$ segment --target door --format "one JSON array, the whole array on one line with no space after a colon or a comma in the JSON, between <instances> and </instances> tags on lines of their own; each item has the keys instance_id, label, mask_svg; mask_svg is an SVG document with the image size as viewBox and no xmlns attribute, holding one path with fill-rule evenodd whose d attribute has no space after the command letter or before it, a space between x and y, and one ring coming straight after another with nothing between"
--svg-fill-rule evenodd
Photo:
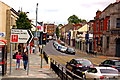
<instances>
[{"instance_id":1,"label":"door","mask_svg":"<svg viewBox=\"0 0 120 80\"><path fill-rule=\"evenodd\" d=\"M120 57L120 39L119 37L116 41L116 52L115 57Z\"/></svg>"}]
</instances>

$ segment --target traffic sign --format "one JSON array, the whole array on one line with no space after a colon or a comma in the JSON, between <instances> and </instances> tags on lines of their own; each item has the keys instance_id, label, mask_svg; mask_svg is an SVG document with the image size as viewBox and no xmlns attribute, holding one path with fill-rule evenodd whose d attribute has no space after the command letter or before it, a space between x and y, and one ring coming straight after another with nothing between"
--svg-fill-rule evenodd
<instances>
[{"instance_id":1,"label":"traffic sign","mask_svg":"<svg viewBox=\"0 0 120 80\"><path fill-rule=\"evenodd\" d=\"M11 41L10 39L11 43L30 43L33 38L33 36L30 30L22 29L11 29Z\"/></svg>"}]
</instances>

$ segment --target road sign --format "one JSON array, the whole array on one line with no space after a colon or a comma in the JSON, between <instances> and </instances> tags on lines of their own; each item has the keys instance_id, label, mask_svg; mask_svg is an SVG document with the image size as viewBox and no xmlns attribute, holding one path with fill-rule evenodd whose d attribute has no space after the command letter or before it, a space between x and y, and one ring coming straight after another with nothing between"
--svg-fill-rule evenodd
<instances>
[{"instance_id":1,"label":"road sign","mask_svg":"<svg viewBox=\"0 0 120 80\"><path fill-rule=\"evenodd\" d=\"M22 29L11 29L11 41L10 39L11 43L30 43L33 38L33 36L30 30Z\"/></svg>"},{"instance_id":2,"label":"road sign","mask_svg":"<svg viewBox=\"0 0 120 80\"><path fill-rule=\"evenodd\" d=\"M0 37L5 37L5 35L6 37L5 32L0 32Z\"/></svg>"}]
</instances>

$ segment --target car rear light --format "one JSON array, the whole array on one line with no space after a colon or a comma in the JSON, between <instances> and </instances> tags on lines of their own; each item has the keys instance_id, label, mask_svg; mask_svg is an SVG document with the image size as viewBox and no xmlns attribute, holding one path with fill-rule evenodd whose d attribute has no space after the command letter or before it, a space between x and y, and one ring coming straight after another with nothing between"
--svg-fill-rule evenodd
<instances>
[{"instance_id":1,"label":"car rear light","mask_svg":"<svg viewBox=\"0 0 120 80\"><path fill-rule=\"evenodd\" d=\"M90 65L90 67L96 67L94 65Z\"/></svg>"},{"instance_id":2,"label":"car rear light","mask_svg":"<svg viewBox=\"0 0 120 80\"><path fill-rule=\"evenodd\" d=\"M100 79L105 79L105 77L101 76L100 75Z\"/></svg>"},{"instance_id":3,"label":"car rear light","mask_svg":"<svg viewBox=\"0 0 120 80\"><path fill-rule=\"evenodd\" d=\"M112 68L116 69L116 67L112 66Z\"/></svg>"},{"instance_id":4,"label":"car rear light","mask_svg":"<svg viewBox=\"0 0 120 80\"><path fill-rule=\"evenodd\" d=\"M82 67L82 65L76 65L76 67Z\"/></svg>"}]
</instances>

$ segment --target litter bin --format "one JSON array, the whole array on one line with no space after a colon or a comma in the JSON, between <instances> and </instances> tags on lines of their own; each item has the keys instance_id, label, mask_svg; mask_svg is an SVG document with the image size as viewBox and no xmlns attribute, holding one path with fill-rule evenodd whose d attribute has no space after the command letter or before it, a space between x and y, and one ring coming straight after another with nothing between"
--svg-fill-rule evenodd
<instances>
[{"instance_id":1,"label":"litter bin","mask_svg":"<svg viewBox=\"0 0 120 80\"><path fill-rule=\"evenodd\" d=\"M6 41L4 40L0 40L0 75L4 76L6 74L7 68L7 50Z\"/></svg>"}]
</instances>

